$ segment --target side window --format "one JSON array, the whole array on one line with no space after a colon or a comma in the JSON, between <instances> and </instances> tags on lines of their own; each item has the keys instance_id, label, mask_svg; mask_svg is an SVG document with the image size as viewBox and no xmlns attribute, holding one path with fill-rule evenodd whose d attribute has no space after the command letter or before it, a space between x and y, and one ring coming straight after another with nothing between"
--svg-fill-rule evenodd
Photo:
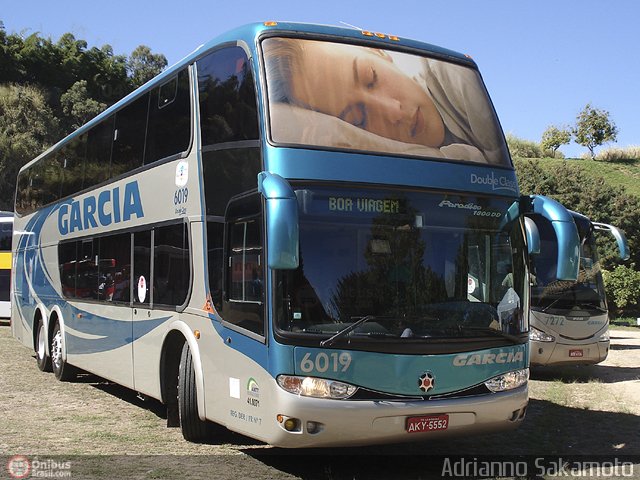
<instances>
[{"instance_id":1,"label":"side window","mask_svg":"<svg viewBox=\"0 0 640 480\"><path fill-rule=\"evenodd\" d=\"M149 109L149 122L144 163L147 164L185 151L189 148L191 137L191 108L188 69L184 69L176 76L167 82L153 90L151 94Z\"/></svg>"},{"instance_id":2,"label":"side window","mask_svg":"<svg viewBox=\"0 0 640 480\"><path fill-rule=\"evenodd\" d=\"M117 112L115 122L115 129L113 143L113 150L111 160L111 178L115 177L143 165L144 148L147 126L147 117L149 101L149 94L145 94Z\"/></svg>"},{"instance_id":3,"label":"side window","mask_svg":"<svg viewBox=\"0 0 640 480\"><path fill-rule=\"evenodd\" d=\"M32 191L31 193L34 204L34 208L39 208L59 199L61 183L61 172L58 154L55 152L42 159L36 167L31 169L31 185Z\"/></svg>"},{"instance_id":4,"label":"side window","mask_svg":"<svg viewBox=\"0 0 640 480\"><path fill-rule=\"evenodd\" d=\"M229 300L237 302L261 302L263 280L261 272L261 255L262 251L259 226L256 218L232 224L229 229L230 240L229 251Z\"/></svg>"},{"instance_id":5,"label":"side window","mask_svg":"<svg viewBox=\"0 0 640 480\"><path fill-rule=\"evenodd\" d=\"M131 251L131 233L124 233L103 237L100 243L99 264L98 299L108 302L129 302L130 296L130 273Z\"/></svg>"},{"instance_id":6,"label":"side window","mask_svg":"<svg viewBox=\"0 0 640 480\"><path fill-rule=\"evenodd\" d=\"M98 295L98 256L100 240L98 239L78 241L78 246L76 268L76 294L75 298L84 299L96 299Z\"/></svg>"},{"instance_id":7,"label":"side window","mask_svg":"<svg viewBox=\"0 0 640 480\"><path fill-rule=\"evenodd\" d=\"M86 134L76 138L67 145L62 151L61 156L62 178L61 192L60 194L61 198L77 193L83 189L84 165L86 153L87 139Z\"/></svg>"},{"instance_id":8,"label":"side window","mask_svg":"<svg viewBox=\"0 0 640 480\"><path fill-rule=\"evenodd\" d=\"M150 294L151 292L149 283L151 282L150 270L151 264L151 231L134 232L134 265L132 281L133 281L133 300L135 304L148 306L150 303Z\"/></svg>"},{"instance_id":9,"label":"side window","mask_svg":"<svg viewBox=\"0 0 640 480\"><path fill-rule=\"evenodd\" d=\"M244 192L256 188L257 184L257 175L261 170L260 149L255 147L233 149L215 150L203 152L203 172L207 215L224 215L227 204L232 197L240 192Z\"/></svg>"},{"instance_id":10,"label":"side window","mask_svg":"<svg viewBox=\"0 0 640 480\"><path fill-rule=\"evenodd\" d=\"M76 251L78 242L74 242L60 243L58 250L59 267L62 290L63 297L68 298L76 298L76 279L77 275L76 271L77 263L77 253Z\"/></svg>"},{"instance_id":11,"label":"side window","mask_svg":"<svg viewBox=\"0 0 640 480\"><path fill-rule=\"evenodd\" d=\"M200 118L203 146L226 142L258 139L258 125L254 82L250 63L243 48L235 46L221 49L213 52L197 62L200 109Z\"/></svg>"},{"instance_id":12,"label":"side window","mask_svg":"<svg viewBox=\"0 0 640 480\"><path fill-rule=\"evenodd\" d=\"M209 286L213 303L216 309L221 310L222 306L223 272L223 258L224 260L223 249L224 223L211 220L207 224L207 233L208 263Z\"/></svg>"},{"instance_id":13,"label":"side window","mask_svg":"<svg viewBox=\"0 0 640 480\"><path fill-rule=\"evenodd\" d=\"M11 251L12 244L13 224L10 222L4 222L0 224L0 251Z\"/></svg>"},{"instance_id":14,"label":"side window","mask_svg":"<svg viewBox=\"0 0 640 480\"><path fill-rule=\"evenodd\" d=\"M27 214L33 211L34 206L31 203L31 188L30 169L26 169L19 173L17 181L16 202L16 206L15 207L18 214Z\"/></svg>"},{"instance_id":15,"label":"side window","mask_svg":"<svg viewBox=\"0 0 640 480\"><path fill-rule=\"evenodd\" d=\"M94 127L88 132L87 145L87 152L85 162L84 181L83 185L85 189L104 182L110 178L110 163L114 130L114 117L111 116Z\"/></svg>"},{"instance_id":16,"label":"side window","mask_svg":"<svg viewBox=\"0 0 640 480\"><path fill-rule=\"evenodd\" d=\"M262 248L262 224L260 195L255 195L239 200L230 205L227 216L226 273L226 303L223 307L223 319L228 322L260 335L264 335L264 313L263 309L264 287L264 274Z\"/></svg>"},{"instance_id":17,"label":"side window","mask_svg":"<svg viewBox=\"0 0 640 480\"><path fill-rule=\"evenodd\" d=\"M189 293L190 273L189 239L187 233L187 223L156 228L154 234L154 259L153 290L154 294L153 303L161 305L179 306L184 304Z\"/></svg>"}]
</instances>

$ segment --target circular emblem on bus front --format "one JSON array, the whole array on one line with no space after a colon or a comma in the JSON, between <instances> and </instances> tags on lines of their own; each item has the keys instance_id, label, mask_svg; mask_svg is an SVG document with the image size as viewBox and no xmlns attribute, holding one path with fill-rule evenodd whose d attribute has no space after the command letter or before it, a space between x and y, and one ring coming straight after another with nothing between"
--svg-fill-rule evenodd
<instances>
[{"instance_id":1,"label":"circular emblem on bus front","mask_svg":"<svg viewBox=\"0 0 640 480\"><path fill-rule=\"evenodd\" d=\"M419 389L423 392L428 392L434 388L435 384L435 378L432 372L429 371L425 372L419 377L418 382Z\"/></svg>"}]
</instances>

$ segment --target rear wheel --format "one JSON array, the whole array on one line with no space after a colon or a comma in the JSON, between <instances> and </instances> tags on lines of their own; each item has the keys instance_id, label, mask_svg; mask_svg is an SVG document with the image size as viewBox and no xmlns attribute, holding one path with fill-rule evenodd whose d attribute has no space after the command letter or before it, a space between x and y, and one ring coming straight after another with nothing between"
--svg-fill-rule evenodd
<instances>
[{"instance_id":1,"label":"rear wheel","mask_svg":"<svg viewBox=\"0 0 640 480\"><path fill-rule=\"evenodd\" d=\"M195 373L192 356L188 343L185 342L182 351L179 369L178 390L178 404L180 423L183 436L186 440L200 443L208 439L210 434L210 426L207 421L202 421L198 415L197 397Z\"/></svg>"},{"instance_id":2,"label":"rear wheel","mask_svg":"<svg viewBox=\"0 0 640 480\"><path fill-rule=\"evenodd\" d=\"M66 353L64 342L64 337L61 331L58 323L56 323L53 331L51 345L51 360L53 372L56 378L61 381L70 381L74 380L76 376L76 372L75 368L67 363L65 359Z\"/></svg>"},{"instance_id":3,"label":"rear wheel","mask_svg":"<svg viewBox=\"0 0 640 480\"><path fill-rule=\"evenodd\" d=\"M47 352L47 338L45 326L43 321L39 319L38 326L35 344L36 358L38 367L41 371L48 372L52 372L52 365L51 358Z\"/></svg>"}]
</instances>

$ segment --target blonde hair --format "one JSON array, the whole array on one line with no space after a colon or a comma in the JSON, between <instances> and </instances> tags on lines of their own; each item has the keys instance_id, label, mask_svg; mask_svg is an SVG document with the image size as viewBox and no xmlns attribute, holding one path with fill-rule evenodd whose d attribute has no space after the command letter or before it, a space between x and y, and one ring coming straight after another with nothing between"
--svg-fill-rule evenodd
<instances>
[{"instance_id":1,"label":"blonde hair","mask_svg":"<svg viewBox=\"0 0 640 480\"><path fill-rule=\"evenodd\" d=\"M301 40L284 38L269 38L262 42L264 56L265 66L267 74L269 95L271 101L282 103L299 104L294 97L292 83L293 79L301 70L302 57L304 52Z\"/></svg>"}]
</instances>

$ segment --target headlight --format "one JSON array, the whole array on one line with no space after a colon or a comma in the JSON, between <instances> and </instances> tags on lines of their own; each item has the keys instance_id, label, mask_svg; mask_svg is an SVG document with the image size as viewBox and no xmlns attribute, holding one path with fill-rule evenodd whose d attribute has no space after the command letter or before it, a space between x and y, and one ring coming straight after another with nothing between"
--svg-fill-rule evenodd
<instances>
[{"instance_id":1,"label":"headlight","mask_svg":"<svg viewBox=\"0 0 640 480\"><path fill-rule=\"evenodd\" d=\"M352 385L339 381L310 377L305 377L286 375L278 375L277 380L278 384L286 391L294 394L318 398L345 399L350 397L356 392L358 388Z\"/></svg>"},{"instance_id":2,"label":"headlight","mask_svg":"<svg viewBox=\"0 0 640 480\"><path fill-rule=\"evenodd\" d=\"M517 388L527 383L529 376L529 369L527 368L506 373L495 377L485 382L485 385L493 392L500 392Z\"/></svg>"},{"instance_id":3,"label":"headlight","mask_svg":"<svg viewBox=\"0 0 640 480\"><path fill-rule=\"evenodd\" d=\"M610 335L608 330L600 336L598 340L598 341L603 342L609 342L610 340Z\"/></svg>"},{"instance_id":4,"label":"headlight","mask_svg":"<svg viewBox=\"0 0 640 480\"><path fill-rule=\"evenodd\" d=\"M529 335L530 340L532 340L542 342L554 342L556 338L552 336L533 327L531 327Z\"/></svg>"}]
</instances>

